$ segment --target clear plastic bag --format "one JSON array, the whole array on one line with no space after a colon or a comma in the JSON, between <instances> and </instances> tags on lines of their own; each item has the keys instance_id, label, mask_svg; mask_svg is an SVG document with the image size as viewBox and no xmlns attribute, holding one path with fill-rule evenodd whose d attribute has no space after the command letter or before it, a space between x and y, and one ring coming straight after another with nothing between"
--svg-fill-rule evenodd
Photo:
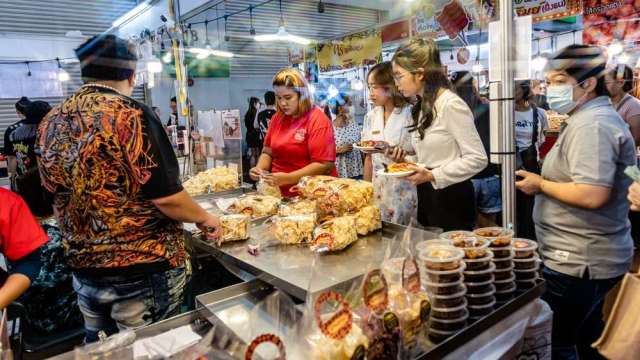
<instances>
[{"instance_id":1,"label":"clear plastic bag","mask_svg":"<svg viewBox=\"0 0 640 360\"><path fill-rule=\"evenodd\" d=\"M117 360L122 360L133 359L133 348L132 346L136 339L136 333L132 330L125 330L108 337L104 336L102 332L98 335L102 335L100 341L75 348L74 353L74 360L106 360L110 359Z\"/></svg>"},{"instance_id":2,"label":"clear plastic bag","mask_svg":"<svg viewBox=\"0 0 640 360\"><path fill-rule=\"evenodd\" d=\"M284 202L280 205L278 213L279 216L306 215L316 215L317 203L315 200L306 199L302 198L295 198L289 201Z\"/></svg>"},{"instance_id":3,"label":"clear plastic bag","mask_svg":"<svg viewBox=\"0 0 640 360\"><path fill-rule=\"evenodd\" d=\"M260 218L275 215L281 202L281 199L273 196L255 195L243 195L234 200L233 204L228 207L227 211L236 214L243 214L251 216L253 218Z\"/></svg>"},{"instance_id":4,"label":"clear plastic bag","mask_svg":"<svg viewBox=\"0 0 640 360\"><path fill-rule=\"evenodd\" d=\"M260 176L259 180L256 186L256 187L258 194L266 196L272 196L278 198L282 198L282 195L280 187L270 184L266 181L264 176Z\"/></svg>"},{"instance_id":5,"label":"clear plastic bag","mask_svg":"<svg viewBox=\"0 0 640 360\"><path fill-rule=\"evenodd\" d=\"M275 216L270 219L272 223L270 228L275 239L282 244L298 244L310 242L312 240L316 219L315 215L294 215L290 216Z\"/></svg>"},{"instance_id":6,"label":"clear plastic bag","mask_svg":"<svg viewBox=\"0 0 640 360\"><path fill-rule=\"evenodd\" d=\"M368 205L363 207L355 214L356 220L356 227L358 235L366 235L382 228L381 212L379 206L375 205Z\"/></svg>"},{"instance_id":7,"label":"clear plastic bag","mask_svg":"<svg viewBox=\"0 0 640 360\"><path fill-rule=\"evenodd\" d=\"M358 235L356 229L356 220L354 216L344 216L334 218L321 224L315 228L310 248L315 252L329 252L342 250L358 240Z\"/></svg>"},{"instance_id":8,"label":"clear plastic bag","mask_svg":"<svg viewBox=\"0 0 640 360\"><path fill-rule=\"evenodd\" d=\"M220 246L224 243L229 242L246 240L249 238L251 223L251 218L249 215L239 214L233 214L231 215L224 215L220 217L221 228L222 227L220 236L216 242L216 245Z\"/></svg>"}]
</instances>

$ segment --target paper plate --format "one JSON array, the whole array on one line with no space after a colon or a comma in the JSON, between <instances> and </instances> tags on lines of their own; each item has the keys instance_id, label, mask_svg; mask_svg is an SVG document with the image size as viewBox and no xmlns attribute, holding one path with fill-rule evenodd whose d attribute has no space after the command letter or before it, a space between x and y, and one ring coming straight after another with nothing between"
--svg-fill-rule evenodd
<instances>
[{"instance_id":1,"label":"paper plate","mask_svg":"<svg viewBox=\"0 0 640 360\"><path fill-rule=\"evenodd\" d=\"M400 172L389 173L384 171L384 169L380 169L376 174L380 176L395 177L406 177L411 175L415 173L417 171L415 170L411 170ZM415 164L419 167L425 167L425 165L423 164Z\"/></svg>"}]
</instances>

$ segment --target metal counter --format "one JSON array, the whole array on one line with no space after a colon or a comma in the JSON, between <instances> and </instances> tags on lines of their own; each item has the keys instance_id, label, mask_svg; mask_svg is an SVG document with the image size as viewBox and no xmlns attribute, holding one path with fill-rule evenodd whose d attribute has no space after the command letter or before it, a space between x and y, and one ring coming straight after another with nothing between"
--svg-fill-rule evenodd
<instances>
[{"instance_id":1,"label":"metal counter","mask_svg":"<svg viewBox=\"0 0 640 360\"><path fill-rule=\"evenodd\" d=\"M240 271L248 273L276 287L301 300L305 299L308 292L315 293L349 281L363 275L371 264L378 267L388 249L395 251L398 246L407 227L389 223L384 223L381 231L363 237L346 249L340 252L317 255L309 249L307 245L280 245L261 248L257 256L249 254L247 247L248 242L232 242L218 247L201 240L197 236L192 239L194 246L213 255L228 266L229 270L236 274ZM417 229L412 229L411 238L412 247L420 241L437 238L436 234ZM251 238L257 238L264 229L258 222L251 231ZM314 271L326 276L317 276L310 287L310 282ZM251 279L245 275L240 277L246 281Z\"/></svg>"}]
</instances>

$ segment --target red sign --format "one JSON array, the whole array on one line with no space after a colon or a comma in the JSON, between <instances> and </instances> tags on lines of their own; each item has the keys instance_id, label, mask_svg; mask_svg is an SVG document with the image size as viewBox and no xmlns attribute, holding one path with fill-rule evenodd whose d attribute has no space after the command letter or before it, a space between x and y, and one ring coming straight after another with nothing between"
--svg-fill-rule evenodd
<instances>
[{"instance_id":1,"label":"red sign","mask_svg":"<svg viewBox=\"0 0 640 360\"><path fill-rule=\"evenodd\" d=\"M637 15L640 11L640 5L637 1L631 0L584 0L583 4L584 10L584 20L583 43L587 44L606 45L610 44L615 41L630 42L635 42L640 41L640 20Z\"/></svg>"},{"instance_id":2,"label":"red sign","mask_svg":"<svg viewBox=\"0 0 640 360\"><path fill-rule=\"evenodd\" d=\"M410 24L408 20L403 20L401 21L395 22L387 25L382 28L381 32L382 42L385 43L406 39L410 36Z\"/></svg>"},{"instance_id":3,"label":"red sign","mask_svg":"<svg viewBox=\"0 0 640 360\"><path fill-rule=\"evenodd\" d=\"M440 15L437 16L436 19L444 31L446 32L450 39L455 39L459 33L467 27L470 22L466 12L460 3L456 0L452 0L451 2L445 5Z\"/></svg>"}]
</instances>

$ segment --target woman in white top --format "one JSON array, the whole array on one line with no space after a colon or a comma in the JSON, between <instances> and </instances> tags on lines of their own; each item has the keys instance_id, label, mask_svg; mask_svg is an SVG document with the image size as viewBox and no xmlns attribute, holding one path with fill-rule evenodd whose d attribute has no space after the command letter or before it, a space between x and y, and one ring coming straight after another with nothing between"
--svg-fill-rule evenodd
<instances>
[{"instance_id":1,"label":"woman in white top","mask_svg":"<svg viewBox=\"0 0 640 360\"><path fill-rule=\"evenodd\" d=\"M394 77L399 90L407 98L417 98L417 102L412 109L411 144L416 153L418 163L424 164L426 168L418 168L415 174L406 178L417 186L418 196L418 220L424 226L434 226L449 230L470 230L474 227L476 215L474 189L470 179L487 166L487 156L475 126L472 112L464 101L450 90L450 83L441 64L439 51L434 40L415 39L399 48L394 55L392 62ZM407 153L398 146L387 151L387 156L396 161L404 161Z\"/></svg>"},{"instance_id":2,"label":"woman in white top","mask_svg":"<svg viewBox=\"0 0 640 360\"><path fill-rule=\"evenodd\" d=\"M411 109L398 91L394 83L391 62L384 62L374 66L368 74L369 99L375 107L365 115L362 140L383 141L391 146L400 146L407 151L411 150L410 139L408 128L411 124ZM415 219L417 215L417 195L415 186L405 179L400 179L375 175L379 171L384 170L384 164L389 162L382 153L367 153L365 150L364 179L374 183L375 196L380 206L383 221L406 225L410 224L411 219Z\"/></svg>"}]
</instances>

